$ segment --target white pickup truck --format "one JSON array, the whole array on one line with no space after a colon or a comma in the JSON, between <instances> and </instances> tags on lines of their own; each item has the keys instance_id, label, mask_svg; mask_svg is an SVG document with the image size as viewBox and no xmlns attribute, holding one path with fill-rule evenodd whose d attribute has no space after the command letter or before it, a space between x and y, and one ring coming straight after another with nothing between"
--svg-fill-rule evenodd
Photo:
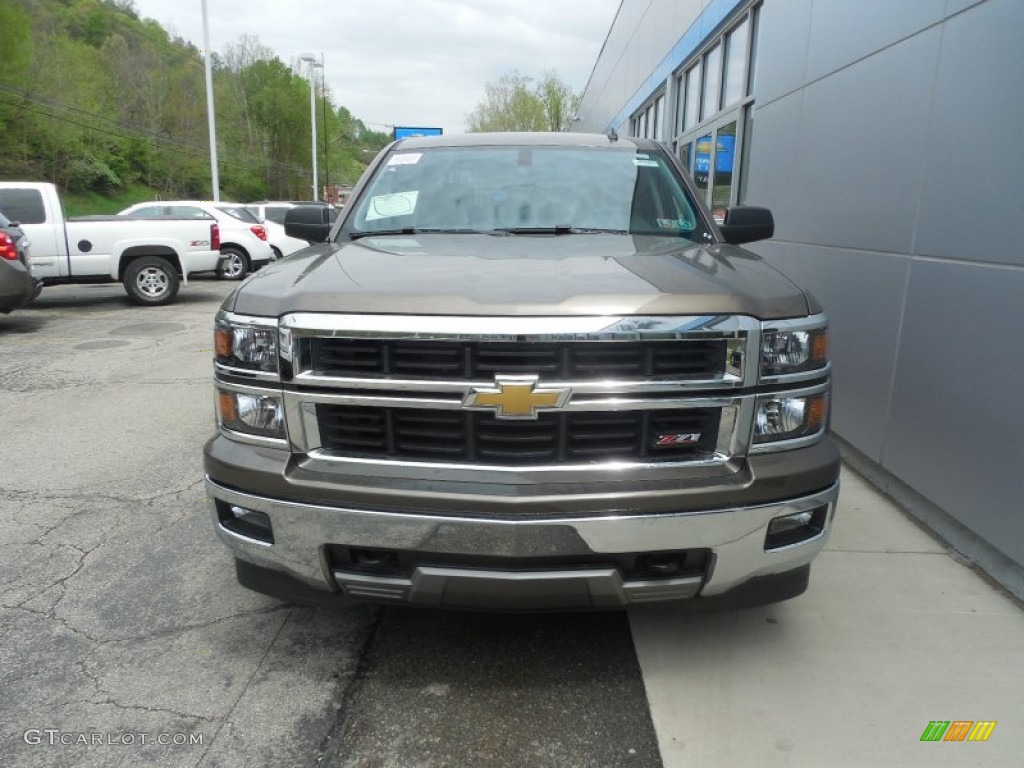
<instances>
[{"instance_id":1,"label":"white pickup truck","mask_svg":"<svg viewBox=\"0 0 1024 768\"><path fill-rule=\"evenodd\" d=\"M0 211L19 224L33 243L30 258L33 272L46 286L76 283L122 282L131 301L145 305L163 305L173 301L181 284L192 274L217 271L221 259L219 226L206 220L165 218L138 220L115 216L65 217L63 205L55 186L51 183L10 181L0 183Z\"/></svg>"}]
</instances>

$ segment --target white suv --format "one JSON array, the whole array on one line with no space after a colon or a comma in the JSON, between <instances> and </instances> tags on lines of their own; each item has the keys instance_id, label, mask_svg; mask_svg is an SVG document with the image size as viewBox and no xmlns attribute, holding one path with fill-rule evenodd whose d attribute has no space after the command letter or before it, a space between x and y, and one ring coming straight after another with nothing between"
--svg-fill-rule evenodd
<instances>
[{"instance_id":1,"label":"white suv","mask_svg":"<svg viewBox=\"0 0 1024 768\"><path fill-rule=\"evenodd\" d=\"M235 203L190 200L192 201L156 201L136 204L122 211L119 215L135 218L152 218L163 217L213 219L219 224L221 239L220 251L223 257L220 269L221 276L227 279L240 280L251 270L256 270L274 260L274 252L267 240L267 232L261 221L242 205Z\"/></svg>"}]
</instances>

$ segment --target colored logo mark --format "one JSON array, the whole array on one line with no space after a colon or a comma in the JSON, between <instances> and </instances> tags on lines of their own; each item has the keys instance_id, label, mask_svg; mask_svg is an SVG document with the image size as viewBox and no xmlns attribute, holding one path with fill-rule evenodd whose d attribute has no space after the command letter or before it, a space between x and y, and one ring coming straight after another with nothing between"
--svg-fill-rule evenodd
<instances>
[{"instance_id":1,"label":"colored logo mark","mask_svg":"<svg viewBox=\"0 0 1024 768\"><path fill-rule=\"evenodd\" d=\"M987 741L995 728L997 721L930 721L919 741Z\"/></svg>"}]
</instances>

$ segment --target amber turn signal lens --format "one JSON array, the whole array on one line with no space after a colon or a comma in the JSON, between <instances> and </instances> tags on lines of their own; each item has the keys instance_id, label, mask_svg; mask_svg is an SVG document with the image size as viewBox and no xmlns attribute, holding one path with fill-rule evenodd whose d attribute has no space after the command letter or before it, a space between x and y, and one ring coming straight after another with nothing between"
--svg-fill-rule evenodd
<instances>
[{"instance_id":1,"label":"amber turn signal lens","mask_svg":"<svg viewBox=\"0 0 1024 768\"><path fill-rule=\"evenodd\" d=\"M820 428L824 423L826 412L826 402L825 395L818 395L808 399L807 407L806 422L808 428L814 430Z\"/></svg>"},{"instance_id":2,"label":"amber turn signal lens","mask_svg":"<svg viewBox=\"0 0 1024 768\"><path fill-rule=\"evenodd\" d=\"M827 331L820 331L812 335L811 360L822 363L827 362L829 353L828 336Z\"/></svg>"},{"instance_id":3,"label":"amber turn signal lens","mask_svg":"<svg viewBox=\"0 0 1024 768\"><path fill-rule=\"evenodd\" d=\"M221 422L233 422L238 420L237 400L232 392L222 390L218 392L218 408Z\"/></svg>"},{"instance_id":4,"label":"amber turn signal lens","mask_svg":"<svg viewBox=\"0 0 1024 768\"><path fill-rule=\"evenodd\" d=\"M229 358L232 354L232 335L230 331L219 328L215 330L215 354L217 358Z\"/></svg>"}]
</instances>

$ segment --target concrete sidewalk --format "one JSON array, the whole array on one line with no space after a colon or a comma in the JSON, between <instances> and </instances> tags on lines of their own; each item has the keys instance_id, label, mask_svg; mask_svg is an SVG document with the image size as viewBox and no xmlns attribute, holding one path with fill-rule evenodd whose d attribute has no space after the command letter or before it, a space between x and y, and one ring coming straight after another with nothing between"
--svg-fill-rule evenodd
<instances>
[{"instance_id":1,"label":"concrete sidewalk","mask_svg":"<svg viewBox=\"0 0 1024 768\"><path fill-rule=\"evenodd\" d=\"M1021 766L1024 753L1024 612L1018 604L959 561L852 470L844 468L837 518L828 546L812 567L811 587L805 595L782 604L712 616L681 616L666 605L630 611L631 625L665 767L689 766L928 766ZM987 742L920 742L921 736L931 720L994 721L998 723Z\"/></svg>"}]
</instances>

